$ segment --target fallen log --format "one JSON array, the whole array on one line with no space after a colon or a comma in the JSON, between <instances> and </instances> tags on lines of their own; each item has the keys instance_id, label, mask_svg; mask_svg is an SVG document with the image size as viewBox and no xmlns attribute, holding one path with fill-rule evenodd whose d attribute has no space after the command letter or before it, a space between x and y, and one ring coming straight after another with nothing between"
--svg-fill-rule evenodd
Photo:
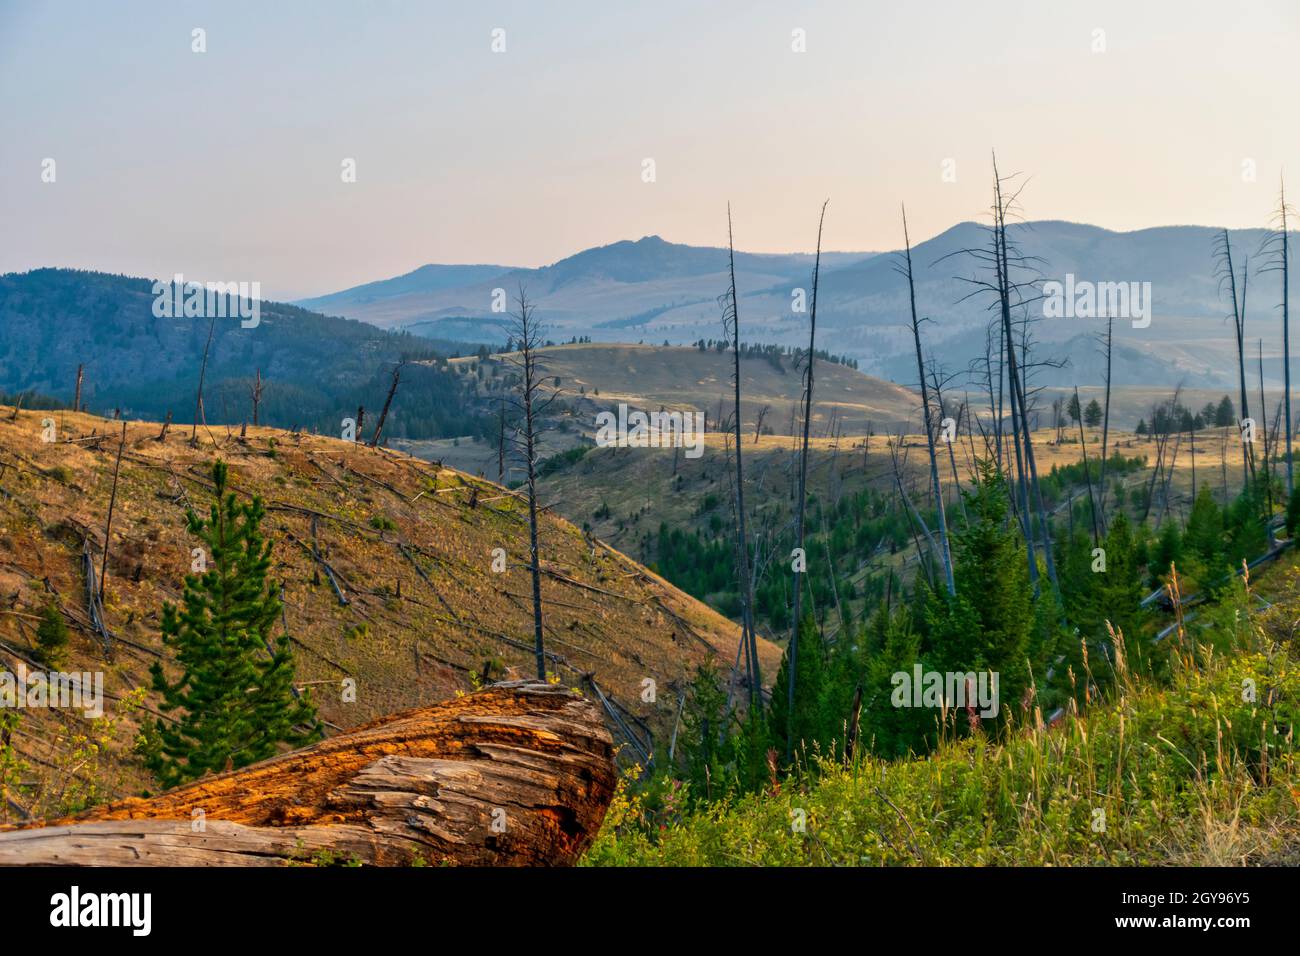
<instances>
[{"instance_id":1,"label":"fallen log","mask_svg":"<svg viewBox=\"0 0 1300 956\"><path fill-rule=\"evenodd\" d=\"M595 837L617 784L610 737L595 703L558 686L534 681L495 684L477 693L389 717L291 753L185 785L149 799L131 798L74 817L16 829L0 827L0 865L222 866L360 863L370 865L564 865L573 863Z\"/></svg>"}]
</instances>

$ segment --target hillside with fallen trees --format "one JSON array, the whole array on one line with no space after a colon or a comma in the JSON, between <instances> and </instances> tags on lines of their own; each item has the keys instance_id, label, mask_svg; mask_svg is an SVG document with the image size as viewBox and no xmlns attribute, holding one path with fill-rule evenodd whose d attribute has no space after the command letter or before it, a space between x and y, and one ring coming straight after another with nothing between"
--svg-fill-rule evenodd
<instances>
[{"instance_id":1,"label":"hillside with fallen trees","mask_svg":"<svg viewBox=\"0 0 1300 956\"><path fill-rule=\"evenodd\" d=\"M351 728L504 680L534 677L531 596L527 567L527 505L517 495L491 482L387 450L316 435L250 427L245 431L136 422L121 423L78 412L0 410L0 671L42 670L37 633L45 608L56 607L71 635L61 671L104 674L104 717L92 720L69 708L19 709L17 724L2 731L21 767L1 777L0 822L17 824L64 815L157 788L130 753L142 718L161 717L149 685L149 666L170 659L158 632L163 602L178 602L196 543L183 526L187 507L205 514L211 499L211 465L218 457L229 464L230 485L241 498L260 496L267 510L262 529L275 544L270 578L283 584L284 611L278 632L292 637L298 692L312 695L330 739ZM671 736L689 678L699 664L713 659L725 671L737 655L737 626L547 509L539 528L547 666L552 682L583 693L599 708L622 762L639 762ZM780 651L765 642L760 649L767 680L775 673ZM493 571L494 548L504 550L504 571Z\"/></svg>"}]
</instances>

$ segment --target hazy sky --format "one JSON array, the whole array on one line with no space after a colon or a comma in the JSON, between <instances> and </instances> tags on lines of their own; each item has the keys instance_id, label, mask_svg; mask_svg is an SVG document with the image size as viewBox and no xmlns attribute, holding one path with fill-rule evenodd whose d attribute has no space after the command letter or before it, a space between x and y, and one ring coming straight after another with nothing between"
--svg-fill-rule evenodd
<instances>
[{"instance_id":1,"label":"hazy sky","mask_svg":"<svg viewBox=\"0 0 1300 956\"><path fill-rule=\"evenodd\" d=\"M695 244L725 244L725 202L734 203L737 246L757 252L811 249L820 200L830 196L825 245L835 249L889 249L899 245L898 203L907 201L914 241L981 214L988 203L991 147L1005 168L1032 175L1023 200L1027 218L1078 220L1121 230L1177 223L1266 225L1282 167L1289 162L1300 196L1300 127L1296 118L1300 2L1139 2L678 2L416 3L382 2L0 2L0 272L57 264L140 275L259 281L267 298L321 294L434 262L545 264L587 247L649 234ZM356 159L357 182L341 182L343 159ZM191 52L193 28L206 30L206 53ZM505 29L506 52L491 52L493 29ZM55 159L56 182L41 182L46 158ZM806 53L792 51L794 30L805 30ZM655 160L656 182L641 181L646 158ZM1242 180L1246 160L1255 162L1257 182ZM942 180L947 159L955 162L956 182Z\"/></svg>"}]
</instances>

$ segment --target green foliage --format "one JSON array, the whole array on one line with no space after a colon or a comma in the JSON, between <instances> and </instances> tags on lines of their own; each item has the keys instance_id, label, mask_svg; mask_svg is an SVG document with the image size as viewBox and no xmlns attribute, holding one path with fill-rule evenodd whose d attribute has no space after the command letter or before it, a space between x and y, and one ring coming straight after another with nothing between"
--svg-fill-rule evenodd
<instances>
[{"instance_id":1,"label":"green foliage","mask_svg":"<svg viewBox=\"0 0 1300 956\"><path fill-rule=\"evenodd\" d=\"M65 662L69 640L69 633L62 613L57 604L51 600L42 609L37 630L37 654L43 665L52 670L59 670Z\"/></svg>"},{"instance_id":2,"label":"green foliage","mask_svg":"<svg viewBox=\"0 0 1300 956\"><path fill-rule=\"evenodd\" d=\"M1097 400L1094 399L1089 402L1084 411L1084 421L1087 426L1092 427L1097 427L1101 425L1103 416L1103 409Z\"/></svg>"},{"instance_id":3,"label":"green foliage","mask_svg":"<svg viewBox=\"0 0 1300 956\"><path fill-rule=\"evenodd\" d=\"M1260 862L1285 860L1277 831L1294 826L1295 790L1300 783L1293 726L1300 717L1300 670L1288 656L1247 651L1178 670L1172 690L1139 685L1125 670L1109 700L1051 730L1030 724L997 741L983 735L943 743L931 757L892 762L864 754L849 765L822 759L811 785L729 797L673 819L646 820L636 794L625 791L583 864L589 866L996 865L1011 866L1225 864L1251 854ZM1245 686L1260 688L1259 700L1246 700Z\"/></svg>"},{"instance_id":4,"label":"green foliage","mask_svg":"<svg viewBox=\"0 0 1300 956\"><path fill-rule=\"evenodd\" d=\"M1225 561L1225 533L1223 515L1208 485L1203 485L1194 502L1183 536L1183 551L1193 556L1212 571L1217 572Z\"/></svg>"},{"instance_id":5,"label":"green foliage","mask_svg":"<svg viewBox=\"0 0 1300 956\"><path fill-rule=\"evenodd\" d=\"M582 460L593 446L584 444L575 446L563 452L547 457L540 462L537 469L537 478L543 478L572 466Z\"/></svg>"},{"instance_id":6,"label":"green foliage","mask_svg":"<svg viewBox=\"0 0 1300 956\"><path fill-rule=\"evenodd\" d=\"M0 709L0 823L10 823L11 803L13 795L17 793L28 768L15 749L12 742L13 734L21 722L20 712L7 709Z\"/></svg>"},{"instance_id":7,"label":"green foliage","mask_svg":"<svg viewBox=\"0 0 1300 956\"><path fill-rule=\"evenodd\" d=\"M953 535L954 569L957 595L950 599L945 592L936 593L927 610L928 638L925 649L935 668L944 671L989 670L1000 674L1000 691L1003 701L1018 701L1029 685L1029 655L1035 623L1025 546L1014 523L1007 520L1008 495L1005 478L985 461L974 490L965 493L968 522Z\"/></svg>"},{"instance_id":8,"label":"green foliage","mask_svg":"<svg viewBox=\"0 0 1300 956\"><path fill-rule=\"evenodd\" d=\"M1063 499L1067 490L1086 484L1090 479L1095 488L1100 487L1101 471L1101 461L1097 458L1090 458L1086 472L1082 461L1064 465L1053 465L1049 472L1041 478L1040 483L1045 502L1050 505ZM1143 470L1147 464L1146 456L1125 457L1117 449L1106 459L1106 472L1108 480Z\"/></svg>"},{"instance_id":9,"label":"green foliage","mask_svg":"<svg viewBox=\"0 0 1300 956\"><path fill-rule=\"evenodd\" d=\"M182 674L171 682L157 661L151 669L153 688L162 694L160 708L165 712L181 711L176 723L154 721L146 725L139 745L147 766L166 788L223 769L241 767L273 755L281 743L300 745L319 738L322 730L309 697L293 697L293 659L287 634L272 641L271 632L281 610L280 600L266 578L271 558L271 545L259 531L264 512L260 498L243 505L227 490L227 465L217 460L212 473L216 496L206 521L191 511L187 513L187 529L205 545L210 559L205 573L185 576L182 605L163 605L162 639L174 652Z\"/></svg>"},{"instance_id":10,"label":"green foliage","mask_svg":"<svg viewBox=\"0 0 1300 956\"><path fill-rule=\"evenodd\" d=\"M851 600L863 600L869 604L883 596L890 583L887 575L874 575L855 583L849 573L871 560L882 543L894 553L912 541L908 516L896 500L872 488L839 496L832 505L810 496L807 527L818 531L806 535L804 547L810 558L804 584L812 593L811 605L825 614L834 612L838 599L841 609ZM662 524L657 536L644 536L641 549L654 570L680 588L734 617L740 609L732 525L714 511L721 502L712 492L701 499L695 517L708 515L707 526L686 530ZM768 562L755 587L755 620L777 634L789 631L790 577L788 561ZM774 553L789 554L794 545L792 525L778 533L771 547ZM934 515L924 515L933 526Z\"/></svg>"},{"instance_id":11,"label":"green foliage","mask_svg":"<svg viewBox=\"0 0 1300 956\"><path fill-rule=\"evenodd\" d=\"M1176 522L1168 521L1161 528L1152 552L1150 568L1154 584L1160 582L1169 572L1171 565L1182 567L1183 545L1182 534Z\"/></svg>"},{"instance_id":12,"label":"green foliage","mask_svg":"<svg viewBox=\"0 0 1300 956\"><path fill-rule=\"evenodd\" d=\"M1300 526L1300 484L1292 492L1287 504L1286 515L1286 530L1288 537L1294 538Z\"/></svg>"},{"instance_id":13,"label":"green foliage","mask_svg":"<svg viewBox=\"0 0 1300 956\"><path fill-rule=\"evenodd\" d=\"M728 693L715 665L710 661L698 665L684 705L678 745L682 778L688 785L687 793L693 798L708 800L732 793L748 792L760 786L764 778L769 742L766 724L759 715L741 715L728 706Z\"/></svg>"},{"instance_id":14,"label":"green foliage","mask_svg":"<svg viewBox=\"0 0 1300 956\"><path fill-rule=\"evenodd\" d=\"M797 748L831 740L837 735L844 713L828 713L828 698L826 649L812 615L806 615L799 632L793 714L789 708L789 646L784 654L772 687L772 695L768 713L769 734L779 754L792 753Z\"/></svg>"},{"instance_id":15,"label":"green foliage","mask_svg":"<svg viewBox=\"0 0 1300 956\"><path fill-rule=\"evenodd\" d=\"M1215 411L1214 424L1217 427L1228 427L1233 426L1236 422L1236 414L1234 405L1229 396L1225 394L1222 398Z\"/></svg>"}]
</instances>

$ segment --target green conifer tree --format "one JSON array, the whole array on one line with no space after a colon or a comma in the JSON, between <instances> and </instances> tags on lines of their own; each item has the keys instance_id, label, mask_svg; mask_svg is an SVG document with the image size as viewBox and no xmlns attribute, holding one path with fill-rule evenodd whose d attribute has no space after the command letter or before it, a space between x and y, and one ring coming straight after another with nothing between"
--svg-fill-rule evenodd
<instances>
[{"instance_id":1,"label":"green conifer tree","mask_svg":"<svg viewBox=\"0 0 1300 956\"><path fill-rule=\"evenodd\" d=\"M207 547L207 570L185 576L182 605L164 604L162 626L163 642L174 651L181 673L175 681L169 681L160 662L152 666L153 687L162 694L161 710L181 712L176 723L153 722L145 728L141 747L146 764L166 788L214 772L241 767L274 755L282 744L301 745L321 737L321 727L309 696L295 697L293 690L294 665L288 636L270 637L282 605L267 577L272 547L258 529L265 512L259 498L243 505L227 489L227 466L219 460L212 468L215 496L207 521L188 511L187 529Z\"/></svg>"},{"instance_id":2,"label":"green conifer tree","mask_svg":"<svg viewBox=\"0 0 1300 956\"><path fill-rule=\"evenodd\" d=\"M1036 622L1023 540L1014 521L1009 521L1005 478L990 462L979 462L979 478L973 491L965 492L968 523L957 533L955 553L957 596L954 600L937 593L928 610L930 630L924 652L943 671L987 670L999 674L999 696L1003 703L1018 702L1028 686L1031 663L1037 671L1041 662L1029 660L1033 650Z\"/></svg>"},{"instance_id":3,"label":"green conifer tree","mask_svg":"<svg viewBox=\"0 0 1300 956\"><path fill-rule=\"evenodd\" d=\"M1091 427L1096 427L1101 424L1103 413L1101 406L1096 399L1092 399L1085 408L1084 415L1085 424Z\"/></svg>"},{"instance_id":4,"label":"green conifer tree","mask_svg":"<svg viewBox=\"0 0 1300 956\"><path fill-rule=\"evenodd\" d=\"M1194 502L1184 533L1184 552L1194 552L1197 557L1213 575L1221 574L1225 563L1224 550L1224 530L1223 515L1208 484L1202 486Z\"/></svg>"},{"instance_id":5,"label":"green conifer tree","mask_svg":"<svg viewBox=\"0 0 1300 956\"><path fill-rule=\"evenodd\" d=\"M1293 490L1287 504L1286 517L1286 530L1288 537L1294 538L1300 525L1300 483L1295 490Z\"/></svg>"},{"instance_id":6,"label":"green conifer tree","mask_svg":"<svg viewBox=\"0 0 1300 956\"><path fill-rule=\"evenodd\" d=\"M887 614L883 606L874 617L870 627L874 649L868 660L864 685L861 739L878 755L890 759L927 751L937 739L937 719L934 710L912 707L904 694L904 706L895 706L895 692L900 686L894 675L905 675L910 682L914 677L916 664L920 664L924 673L930 666L922 660L919 636L912 626L911 615L904 609Z\"/></svg>"},{"instance_id":7,"label":"green conifer tree","mask_svg":"<svg viewBox=\"0 0 1300 956\"><path fill-rule=\"evenodd\" d=\"M793 753L819 742L825 749L835 735L834 719L828 719L823 709L826 677L825 646L812 615L804 615L800 630L793 721L787 722L788 690L788 654L783 656L775 679L769 711L769 735L779 753ZM793 729L792 747L786 748L787 727Z\"/></svg>"},{"instance_id":8,"label":"green conifer tree","mask_svg":"<svg viewBox=\"0 0 1300 956\"><path fill-rule=\"evenodd\" d=\"M67 626L62 613L52 600L43 607L40 622L37 628L37 646L39 659L48 669L59 669L65 661L69 637Z\"/></svg>"}]
</instances>

